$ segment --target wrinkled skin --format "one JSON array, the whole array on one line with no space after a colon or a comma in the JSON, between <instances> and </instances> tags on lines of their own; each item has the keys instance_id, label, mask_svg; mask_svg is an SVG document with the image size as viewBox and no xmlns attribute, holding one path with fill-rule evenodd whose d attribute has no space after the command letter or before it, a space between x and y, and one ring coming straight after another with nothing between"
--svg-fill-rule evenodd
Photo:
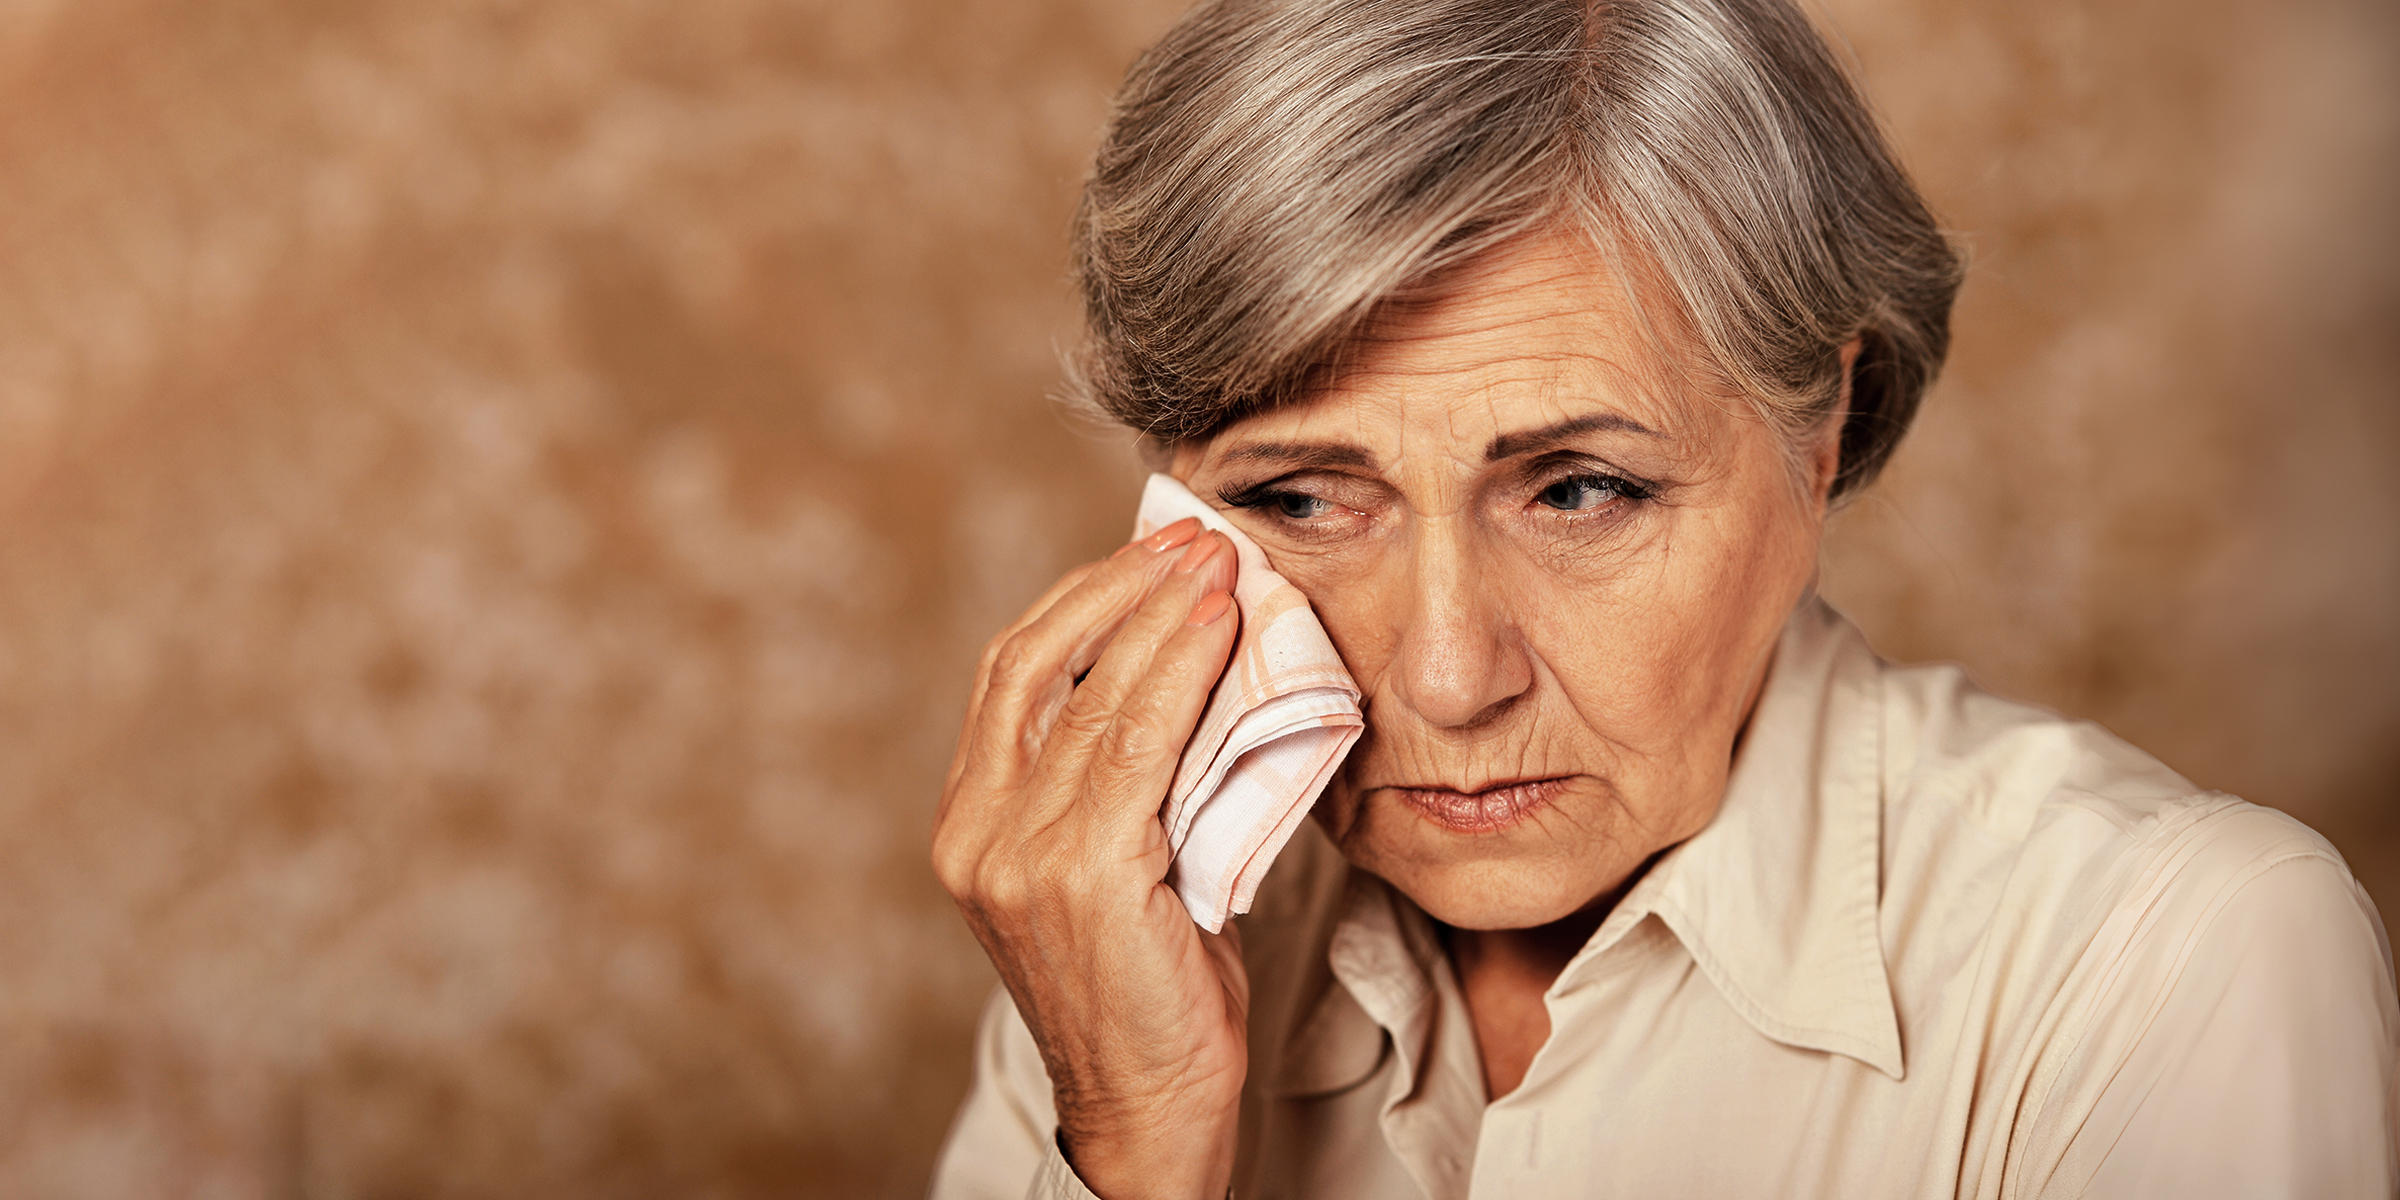
<instances>
[{"instance_id":1,"label":"wrinkled skin","mask_svg":"<svg viewBox=\"0 0 2400 1200\"><path fill-rule=\"evenodd\" d=\"M1386 879L1445 924L1492 1096L1512 1089L1549 1030L1541 994L1645 863L1708 824L1786 615L1811 582L1835 463L1834 421L1796 449L1707 373L1655 290L1641 291L1643 323L1617 274L1586 244L1558 237L1518 245L1451 282L1438 299L1388 306L1335 375L1305 402L1253 416L1176 451L1170 470L1249 535L1310 599L1367 697L1367 733L1314 813L1348 860ZM1236 949L1177 918L1153 813L1232 636L1234 618L1169 628L1209 588L1225 586L1218 554L1195 581L1138 548L1068 578L988 654L936 836L936 861L1041 1044L1060 1103L1062 1138L1080 1175L1102 1197L1222 1195L1231 1168L1247 990ZM1090 698L1068 682L1102 643L1107 690Z\"/></svg>"}]
</instances>

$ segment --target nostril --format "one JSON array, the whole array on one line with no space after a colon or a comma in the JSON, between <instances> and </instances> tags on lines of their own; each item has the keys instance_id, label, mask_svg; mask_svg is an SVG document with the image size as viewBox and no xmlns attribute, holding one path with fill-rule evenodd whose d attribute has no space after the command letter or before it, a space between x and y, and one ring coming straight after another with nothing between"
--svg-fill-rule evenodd
<instances>
[{"instance_id":1,"label":"nostril","mask_svg":"<svg viewBox=\"0 0 2400 1200\"><path fill-rule=\"evenodd\" d=\"M1509 715L1525 697L1526 692L1517 692L1492 703L1478 713L1465 727L1471 729L1485 727L1501 720Z\"/></svg>"}]
</instances>

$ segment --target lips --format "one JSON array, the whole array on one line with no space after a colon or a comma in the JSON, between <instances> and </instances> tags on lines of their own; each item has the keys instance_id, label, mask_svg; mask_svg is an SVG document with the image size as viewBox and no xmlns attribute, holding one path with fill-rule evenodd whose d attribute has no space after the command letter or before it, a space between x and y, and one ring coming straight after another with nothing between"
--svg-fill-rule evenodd
<instances>
[{"instance_id":1,"label":"lips","mask_svg":"<svg viewBox=\"0 0 2400 1200\"><path fill-rule=\"evenodd\" d=\"M1393 787L1388 790L1417 813L1445 830L1465 834L1489 833L1511 826L1545 805L1561 790L1566 780L1560 778L1504 782L1471 792L1443 788Z\"/></svg>"}]
</instances>

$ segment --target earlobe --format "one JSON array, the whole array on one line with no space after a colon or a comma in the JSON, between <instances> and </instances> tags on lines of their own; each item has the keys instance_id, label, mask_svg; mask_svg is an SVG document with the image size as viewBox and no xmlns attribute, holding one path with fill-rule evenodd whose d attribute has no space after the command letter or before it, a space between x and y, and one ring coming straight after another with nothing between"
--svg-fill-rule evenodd
<instances>
[{"instance_id":1,"label":"earlobe","mask_svg":"<svg viewBox=\"0 0 2400 1200\"><path fill-rule=\"evenodd\" d=\"M1813 461L1815 493L1820 507L1829 502L1833 485L1839 476L1842 437L1851 409L1852 391L1856 365L1863 348L1863 337L1853 336L1840 348L1841 379L1835 400L1822 427Z\"/></svg>"}]
</instances>

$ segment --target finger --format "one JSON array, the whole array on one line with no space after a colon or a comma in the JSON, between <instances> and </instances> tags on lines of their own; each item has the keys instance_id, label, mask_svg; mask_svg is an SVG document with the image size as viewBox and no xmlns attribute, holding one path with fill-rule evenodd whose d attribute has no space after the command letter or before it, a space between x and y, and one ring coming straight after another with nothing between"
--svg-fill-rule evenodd
<instances>
[{"instance_id":1,"label":"finger","mask_svg":"<svg viewBox=\"0 0 2400 1200\"><path fill-rule=\"evenodd\" d=\"M1025 696L1049 693L1061 698L1087 670L1124 621L1169 572L1185 547L1202 531L1197 521L1186 520L1167 527L1133 548L1094 565L1086 577L995 647L985 691L987 704L997 698L1017 701L1020 709Z\"/></svg>"},{"instance_id":2,"label":"finger","mask_svg":"<svg viewBox=\"0 0 2400 1200\"><path fill-rule=\"evenodd\" d=\"M966 734L962 766L971 770L979 764L1013 770L1025 767L1072 688L1075 677L1088 669L1121 624L1169 572L1183 547L1201 531L1198 522L1186 519L1089 568L1081 578L1062 588L1040 613L994 643L987 653Z\"/></svg>"},{"instance_id":3,"label":"finger","mask_svg":"<svg viewBox=\"0 0 2400 1200\"><path fill-rule=\"evenodd\" d=\"M1143 684L1128 694L1088 755L1088 784L1081 814L1142 849L1159 853L1159 877L1165 873L1164 836L1157 815L1171 788L1184 751L1203 716L1211 691L1226 666L1236 639L1241 617L1228 592L1216 591L1203 598L1155 654Z\"/></svg>"},{"instance_id":4,"label":"finger","mask_svg":"<svg viewBox=\"0 0 2400 1200\"><path fill-rule=\"evenodd\" d=\"M988 642L982 652L970 687L967 708L944 787L945 801L936 814L937 822L947 806L947 794L956 784L967 762L969 746L976 732L987 693L992 664L1006 641L1050 609L1062 597L1084 582L1101 564L1087 563L1070 570L1020 615Z\"/></svg>"},{"instance_id":5,"label":"finger","mask_svg":"<svg viewBox=\"0 0 2400 1200\"><path fill-rule=\"evenodd\" d=\"M1049 807L1075 803L1107 828L1103 841L1134 836L1134 849L1148 852L1159 838L1155 814L1233 647L1241 618L1224 584L1230 584L1230 546L1190 567L1162 586L1108 647L1083 688L1079 689L1044 752L1041 770L1086 780L1082 789L1041 789L1053 795Z\"/></svg>"},{"instance_id":6,"label":"finger","mask_svg":"<svg viewBox=\"0 0 2400 1200\"><path fill-rule=\"evenodd\" d=\"M969 723L971 727L974 709L980 705L993 662L1006 642L1049 612L1057 603L1108 563L1144 550L1157 553L1186 541L1195 531L1182 528L1187 524L1197 524L1188 519L1141 538L1129 541L1101 562L1083 564L1071 570L986 644L979 661L970 699Z\"/></svg>"},{"instance_id":7,"label":"finger","mask_svg":"<svg viewBox=\"0 0 2400 1200\"><path fill-rule=\"evenodd\" d=\"M999 646L1009 637L1029 626L1046 614L1058 601L1088 580L1108 562L1141 545L1137 541L1120 548L1106 560L1081 564L1066 573L1029 607L1000 631L986 647L979 669L979 675L988 668Z\"/></svg>"},{"instance_id":8,"label":"finger","mask_svg":"<svg viewBox=\"0 0 2400 1200\"><path fill-rule=\"evenodd\" d=\"M1213 531L1194 541L1142 607L1124 621L1074 693L1062 718L1069 729L1096 736L1123 705L1152 686L1151 675L1155 656L1174 637L1200 601L1214 591L1229 591L1233 582L1233 554L1228 540Z\"/></svg>"}]
</instances>

